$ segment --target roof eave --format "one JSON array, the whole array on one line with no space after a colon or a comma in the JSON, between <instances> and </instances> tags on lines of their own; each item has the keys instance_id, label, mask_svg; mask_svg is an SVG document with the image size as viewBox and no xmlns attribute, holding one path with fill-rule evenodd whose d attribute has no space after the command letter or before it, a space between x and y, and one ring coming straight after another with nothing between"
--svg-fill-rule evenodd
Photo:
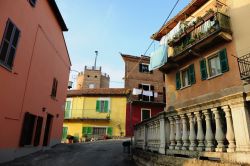
<instances>
[{"instance_id":1,"label":"roof eave","mask_svg":"<svg viewBox=\"0 0 250 166\"><path fill-rule=\"evenodd\" d=\"M52 10L54 13L58 22L59 22L60 26L63 32L64 31L68 31L68 29L65 22L64 21L64 20L56 3L55 0L48 0L49 3L51 8L52 8Z\"/></svg>"}]
</instances>

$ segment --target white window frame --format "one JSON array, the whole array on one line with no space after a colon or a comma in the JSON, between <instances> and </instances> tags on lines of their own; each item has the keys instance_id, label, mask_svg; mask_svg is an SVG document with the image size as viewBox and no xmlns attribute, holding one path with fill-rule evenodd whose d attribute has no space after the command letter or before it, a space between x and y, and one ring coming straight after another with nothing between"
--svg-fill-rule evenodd
<instances>
[{"instance_id":1,"label":"white window frame","mask_svg":"<svg viewBox=\"0 0 250 166\"><path fill-rule=\"evenodd\" d=\"M141 121L143 121L143 110L149 110L150 114L150 118L149 116L150 119L152 115L151 113L151 109L147 108L141 108Z\"/></svg>"},{"instance_id":2,"label":"white window frame","mask_svg":"<svg viewBox=\"0 0 250 166\"><path fill-rule=\"evenodd\" d=\"M88 83L88 88L90 89L94 89L95 88L95 84L94 83L90 83L89 85Z\"/></svg>"},{"instance_id":3,"label":"white window frame","mask_svg":"<svg viewBox=\"0 0 250 166\"><path fill-rule=\"evenodd\" d=\"M207 72L207 76L209 80L210 79L216 77L220 75L222 75L221 66L220 61L219 52L215 52L217 53L210 54L209 56L205 57L207 69L206 67ZM209 64L209 60L214 58L217 57L219 58L220 72L219 73L215 75L211 75L210 69L211 69Z\"/></svg>"},{"instance_id":4,"label":"white window frame","mask_svg":"<svg viewBox=\"0 0 250 166\"><path fill-rule=\"evenodd\" d=\"M181 86L180 89L184 89L184 88L192 86L190 85L192 84L187 82L187 85L183 86L183 73L186 69L187 73L187 77L189 77L188 68L190 66L187 66L183 67L180 71L180 82Z\"/></svg>"}]
</instances>

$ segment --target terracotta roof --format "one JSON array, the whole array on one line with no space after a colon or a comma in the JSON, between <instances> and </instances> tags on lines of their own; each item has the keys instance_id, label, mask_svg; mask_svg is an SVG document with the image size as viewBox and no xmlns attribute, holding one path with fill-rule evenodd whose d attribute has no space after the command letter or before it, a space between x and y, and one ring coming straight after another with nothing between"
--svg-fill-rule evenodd
<instances>
[{"instance_id":1,"label":"terracotta roof","mask_svg":"<svg viewBox=\"0 0 250 166\"><path fill-rule=\"evenodd\" d=\"M138 60L142 59L142 61L146 61L149 62L150 58L151 57L143 55L139 56L135 56L133 55L123 54L121 53L121 55L124 61L128 60L133 61L140 61Z\"/></svg>"},{"instance_id":2,"label":"terracotta roof","mask_svg":"<svg viewBox=\"0 0 250 166\"><path fill-rule=\"evenodd\" d=\"M180 20L184 20L186 17L191 15L198 9L207 2L210 0L193 0L183 9L175 16L170 20L162 27L161 27L159 31L158 31L150 37L153 39L159 41L163 35L164 36L166 34L176 26Z\"/></svg>"},{"instance_id":3,"label":"terracotta roof","mask_svg":"<svg viewBox=\"0 0 250 166\"><path fill-rule=\"evenodd\" d=\"M125 96L129 94L130 92L130 90L126 88L94 88L96 89L91 89L75 90L69 90L67 93L67 97L80 96Z\"/></svg>"},{"instance_id":4,"label":"terracotta roof","mask_svg":"<svg viewBox=\"0 0 250 166\"><path fill-rule=\"evenodd\" d=\"M52 12L53 11L56 18L59 23L62 30L63 31L68 31L68 29L61 14L59 9L55 1L56 0L48 0L49 3L51 8L52 8Z\"/></svg>"}]
</instances>

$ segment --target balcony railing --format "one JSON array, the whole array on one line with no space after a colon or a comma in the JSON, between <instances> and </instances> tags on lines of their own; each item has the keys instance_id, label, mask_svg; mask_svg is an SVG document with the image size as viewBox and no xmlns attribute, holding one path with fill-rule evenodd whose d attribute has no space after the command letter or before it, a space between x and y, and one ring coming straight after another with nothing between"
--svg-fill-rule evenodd
<instances>
[{"instance_id":1,"label":"balcony railing","mask_svg":"<svg viewBox=\"0 0 250 166\"><path fill-rule=\"evenodd\" d=\"M202 155L198 152L208 151L206 152L234 152L236 148L235 138L234 134L231 110L229 106L225 104L225 106L211 108L211 109L202 110L198 110L191 112L163 112L152 118L148 120L142 122L136 125L134 130L135 140L135 147L142 149L146 151L150 151L157 152L163 154L168 154L173 155L177 154L182 155L190 155L191 158L193 154L194 155Z\"/></svg>"},{"instance_id":2,"label":"balcony railing","mask_svg":"<svg viewBox=\"0 0 250 166\"><path fill-rule=\"evenodd\" d=\"M185 26L183 30L176 35L172 40L168 42L170 46L172 46L174 50L173 56L178 56L185 53L186 52L191 49L200 50L203 48L205 48L209 45L213 45L214 43L214 39L216 39L216 37L220 37L225 40L231 40L231 38L230 17L226 15L219 12L208 12L207 14L202 17L198 17L196 22L195 22L190 25ZM230 34L228 39L224 36L220 36L224 34L219 34L219 32L225 32L229 34ZM210 40L206 43L205 44L205 40L212 36L215 35L215 38L212 40Z\"/></svg>"},{"instance_id":3,"label":"balcony railing","mask_svg":"<svg viewBox=\"0 0 250 166\"><path fill-rule=\"evenodd\" d=\"M64 119L67 120L110 120L110 111L108 112L96 112L96 110L94 109L73 109L65 111L64 115Z\"/></svg>"},{"instance_id":4,"label":"balcony railing","mask_svg":"<svg viewBox=\"0 0 250 166\"><path fill-rule=\"evenodd\" d=\"M250 80L250 53L248 54L247 54L236 59L238 59L238 60L240 75L241 79L244 80Z\"/></svg>"}]
</instances>

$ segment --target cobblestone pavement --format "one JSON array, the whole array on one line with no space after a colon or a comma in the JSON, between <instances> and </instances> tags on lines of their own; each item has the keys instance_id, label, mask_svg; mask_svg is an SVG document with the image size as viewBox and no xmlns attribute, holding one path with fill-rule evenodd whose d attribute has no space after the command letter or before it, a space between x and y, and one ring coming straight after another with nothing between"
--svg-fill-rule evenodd
<instances>
[{"instance_id":1,"label":"cobblestone pavement","mask_svg":"<svg viewBox=\"0 0 250 166\"><path fill-rule=\"evenodd\" d=\"M86 143L68 144L60 144L48 150L39 152L20 158L8 163L2 164L2 166L136 166L133 162L129 160L128 154L124 153L123 152L122 142L125 140L109 140L105 141L99 141Z\"/></svg>"}]
</instances>

